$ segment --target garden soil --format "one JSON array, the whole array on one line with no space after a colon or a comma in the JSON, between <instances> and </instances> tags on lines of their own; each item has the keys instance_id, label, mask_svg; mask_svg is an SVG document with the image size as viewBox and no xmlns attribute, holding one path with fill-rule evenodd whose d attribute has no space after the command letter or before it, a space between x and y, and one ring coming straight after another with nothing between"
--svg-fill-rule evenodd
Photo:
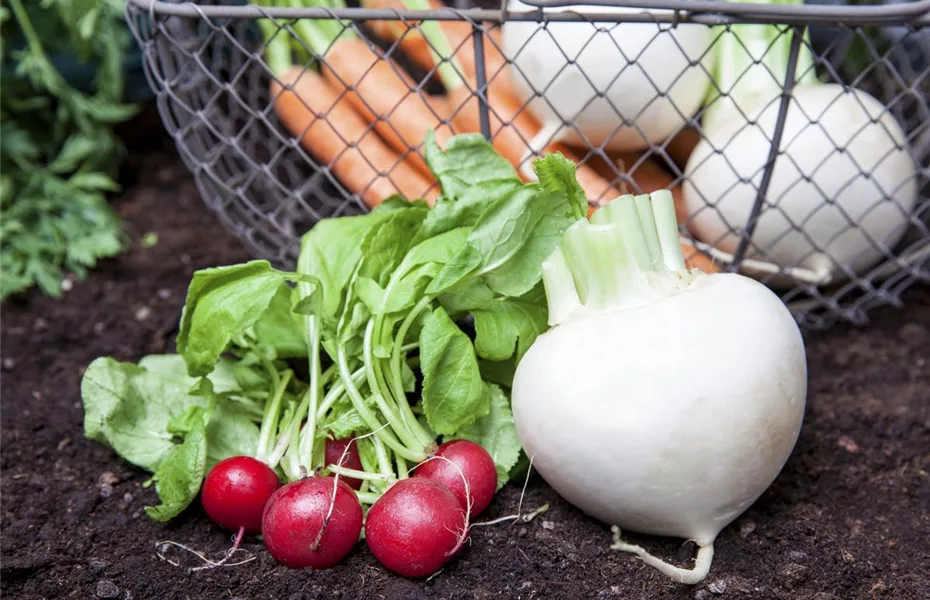
<instances>
[{"instance_id":1,"label":"garden soil","mask_svg":"<svg viewBox=\"0 0 930 600\"><path fill-rule=\"evenodd\" d=\"M5 303L2 314L2 551L0 579L4 599L265 600L356 599L654 599L929 600L930 590L930 291L915 289L905 295L906 309L878 309L867 328L842 327L807 338L810 372L809 406L797 448L773 486L718 538L712 571L705 581L693 587L676 584L629 555L610 550L610 530L567 504L538 478L531 478L521 502L524 514L548 503L550 508L529 521L473 528L470 543L458 558L429 580L406 580L384 571L361 544L344 563L328 571L290 570L276 565L258 541L249 538L235 560L253 559L244 564L191 572L202 563L196 556L160 542L171 540L218 559L232 539L208 521L197 503L169 525L149 520L142 508L155 503L155 489L142 486L149 475L125 463L110 450L83 437L79 381L86 365L102 354L133 362L147 354L171 351L187 285L194 269L243 261L249 256L204 206L189 175L156 127L134 131L136 139L157 138L156 148L133 147L124 178L125 194L115 202L134 244L121 258L107 261L57 301L32 293ZM681 565L695 552L691 542L628 534L627 538ZM521 500L521 485L506 486L480 520L516 514ZM711 370L721 368L710 355L694 356Z\"/></svg>"}]
</instances>

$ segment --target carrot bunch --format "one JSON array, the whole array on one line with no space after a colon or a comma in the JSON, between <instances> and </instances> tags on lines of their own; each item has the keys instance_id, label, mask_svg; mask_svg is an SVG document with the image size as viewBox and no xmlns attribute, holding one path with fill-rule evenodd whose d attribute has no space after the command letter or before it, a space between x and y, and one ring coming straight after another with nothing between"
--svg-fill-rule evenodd
<instances>
[{"instance_id":1,"label":"carrot bunch","mask_svg":"<svg viewBox=\"0 0 930 600\"><path fill-rule=\"evenodd\" d=\"M266 41L266 62L274 75L270 91L278 119L300 142L301 146L336 177L342 185L372 208L395 194L433 204L442 191L421 155L428 131L434 131L436 142L443 148L455 134L481 132L477 77L471 23L448 21L374 21L367 24L376 34L404 52L415 64L436 74L445 89L445 95L428 94L396 61L346 24L333 19L305 20L292 22L295 39L268 21L261 21ZM527 150L529 141L540 131L541 125L517 98L494 29L484 47L487 84L484 90L489 110L490 140L496 151L524 174L523 164L532 159ZM544 151L561 153L578 164L576 176L594 208L627 192L622 174L626 160L598 165L596 160L582 160L564 144L552 144ZM633 182L643 193L670 187L671 178L654 162L639 159ZM372 8L419 9L443 7L439 0L363 0L363 5ZM332 8L344 6L343 0L264 0L265 4L280 3L291 7L320 5ZM681 191L672 185L673 193L677 201ZM691 247L684 254L699 257Z\"/></svg>"}]
</instances>

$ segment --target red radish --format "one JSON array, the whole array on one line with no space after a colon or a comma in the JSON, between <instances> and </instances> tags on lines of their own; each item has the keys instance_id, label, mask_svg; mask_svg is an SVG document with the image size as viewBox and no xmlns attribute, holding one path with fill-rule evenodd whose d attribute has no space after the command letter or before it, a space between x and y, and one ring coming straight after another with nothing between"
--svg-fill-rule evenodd
<instances>
[{"instance_id":1,"label":"red radish","mask_svg":"<svg viewBox=\"0 0 930 600\"><path fill-rule=\"evenodd\" d=\"M354 439L347 438L345 439L327 439L325 445L325 460L327 465L335 465L356 470L364 470L357 447ZM355 478L340 476L340 480L356 490L360 489L363 481Z\"/></svg>"},{"instance_id":2,"label":"red radish","mask_svg":"<svg viewBox=\"0 0 930 600\"><path fill-rule=\"evenodd\" d=\"M207 475L202 488L201 497L202 505L209 518L221 526L233 530L244 530L245 533L256 534L262 530L262 514L268 500L279 486L279 479L276 473L262 461L248 456L234 456L218 462Z\"/></svg>"},{"instance_id":3,"label":"red radish","mask_svg":"<svg viewBox=\"0 0 930 600\"><path fill-rule=\"evenodd\" d=\"M442 444L430 459L422 463L416 468L415 476L428 478L439 482L447 487L455 494L463 508L468 509L468 499L471 499L471 515L479 514L490 504L497 487L497 471L492 457L480 444L467 440L454 440ZM468 490L466 493L466 481Z\"/></svg>"},{"instance_id":4,"label":"red radish","mask_svg":"<svg viewBox=\"0 0 930 600\"><path fill-rule=\"evenodd\" d=\"M266 547L273 558L282 565L292 568L311 567L315 569L324 569L336 565L352 550L361 533L363 516L362 508L353 490L341 480L327 476L306 478L286 485L277 490L266 505L262 521L262 533Z\"/></svg>"},{"instance_id":5,"label":"red radish","mask_svg":"<svg viewBox=\"0 0 930 600\"><path fill-rule=\"evenodd\" d=\"M371 507L366 518L366 542L371 552L382 565L391 571L402 576L414 578L428 576L441 568L459 551L467 538L467 516L455 494L448 488L437 481L421 477L400 480L390 487Z\"/></svg>"}]
</instances>

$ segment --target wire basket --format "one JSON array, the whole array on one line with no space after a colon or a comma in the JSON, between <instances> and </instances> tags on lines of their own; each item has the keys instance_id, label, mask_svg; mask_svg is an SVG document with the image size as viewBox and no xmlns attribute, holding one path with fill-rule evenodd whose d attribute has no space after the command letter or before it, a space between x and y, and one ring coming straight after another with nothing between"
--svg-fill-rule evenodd
<instances>
[{"instance_id":1,"label":"wire basket","mask_svg":"<svg viewBox=\"0 0 930 600\"><path fill-rule=\"evenodd\" d=\"M186 3L128 0L127 19L139 43L160 113L207 205L253 253L282 267L294 267L301 235L320 219L364 212L393 191L433 198L440 190L422 171L422 142L407 134L419 125L450 133L478 132L514 154L514 165L530 178L533 157L555 148L574 158L595 183L585 187L593 204L611 200L618 192L641 193L668 186L685 207L680 217L683 239L722 268L754 276L777 291L804 328L824 329L839 321L864 324L870 308L899 303L902 291L930 276L930 0L863 6L837 5L778 6L694 0L590 0L583 6L552 0L442 6L408 11L400 0L342 7L280 8L224 3ZM714 102L728 102L730 91L717 85L711 60L728 33L748 24L776 24L779 32L764 49L745 48L760 64L777 46L786 50L785 73L769 73L782 87L757 111L742 111L735 101L714 130L706 125ZM299 59L297 72L314 76L307 84L296 83L268 65L269 42L280 36ZM799 102L803 76L838 85L817 112ZM322 48L308 37L305 23L352 40L356 57L348 60L334 42ZM844 111L864 111L866 125L845 130L836 123ZM297 124L279 110L284 97L299 101L304 120Z\"/></svg>"}]
</instances>

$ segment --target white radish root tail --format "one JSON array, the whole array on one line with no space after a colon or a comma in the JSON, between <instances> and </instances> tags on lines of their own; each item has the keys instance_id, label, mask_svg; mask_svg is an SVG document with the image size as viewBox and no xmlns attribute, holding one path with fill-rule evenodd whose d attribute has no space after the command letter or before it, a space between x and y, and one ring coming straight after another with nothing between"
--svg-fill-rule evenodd
<instances>
[{"instance_id":1,"label":"white radish root tail","mask_svg":"<svg viewBox=\"0 0 930 600\"><path fill-rule=\"evenodd\" d=\"M166 540L156 542L156 554L159 558L176 567L181 567L180 563L169 558L165 554L169 547L174 547L194 555L202 561L203 565L196 567L189 567L187 572L193 572L221 567L231 567L249 563L258 557L251 555L243 560L235 562L228 562L236 552L245 552L240 546L244 533L244 528L240 528L235 537L233 546L224 553L224 557L218 561L207 558L205 554L178 542Z\"/></svg>"},{"instance_id":2,"label":"white radish root tail","mask_svg":"<svg viewBox=\"0 0 930 600\"><path fill-rule=\"evenodd\" d=\"M619 527L613 525L611 529L614 541L610 549L631 553L635 555L646 564L656 569L676 581L688 585L694 585L702 581L709 572L713 558L714 552L713 544L700 546L695 558L694 568L689 569L681 568L666 562L652 555L640 546L627 543L622 541Z\"/></svg>"},{"instance_id":3,"label":"white radish root tail","mask_svg":"<svg viewBox=\"0 0 930 600\"><path fill-rule=\"evenodd\" d=\"M488 521L473 523L471 527L477 527L494 525L509 521L513 524L518 521L528 523L537 516L549 510L549 504L545 503L528 514L522 514L522 507L528 483L531 475L534 456L530 456L528 469L519 499L517 510L517 514L504 516Z\"/></svg>"}]
</instances>

